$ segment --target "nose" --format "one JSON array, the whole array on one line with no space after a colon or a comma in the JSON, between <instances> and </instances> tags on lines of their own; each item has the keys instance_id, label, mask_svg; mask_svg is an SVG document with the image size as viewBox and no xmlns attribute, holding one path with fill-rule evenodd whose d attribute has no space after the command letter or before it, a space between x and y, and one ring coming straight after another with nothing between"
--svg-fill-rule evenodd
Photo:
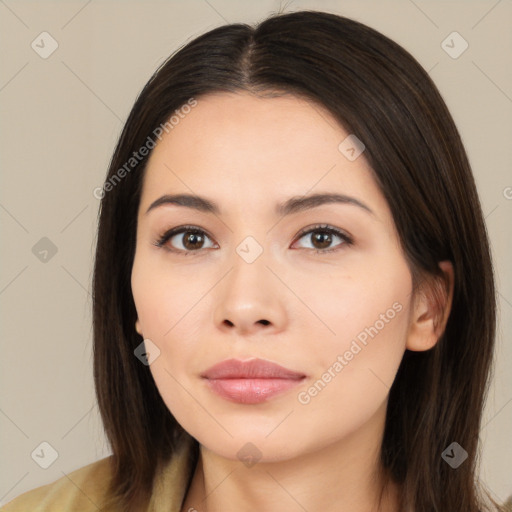
<instances>
[{"instance_id":1,"label":"nose","mask_svg":"<svg viewBox=\"0 0 512 512\"><path fill-rule=\"evenodd\" d=\"M275 270L271 270L268 265L269 262L264 252L254 261L250 263L237 254L231 259L232 265L229 271L216 288L214 319L217 328L225 332L230 332L246 336L263 333L268 334L280 332L286 328L286 321L287 317L285 305L286 294L283 284L275 275Z\"/></svg>"}]
</instances>

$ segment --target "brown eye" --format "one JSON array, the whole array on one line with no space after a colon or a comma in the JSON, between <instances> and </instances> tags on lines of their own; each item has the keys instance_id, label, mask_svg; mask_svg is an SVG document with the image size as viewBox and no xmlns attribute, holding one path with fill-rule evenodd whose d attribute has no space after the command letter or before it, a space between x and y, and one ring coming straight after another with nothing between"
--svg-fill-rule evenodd
<instances>
[{"instance_id":1,"label":"brown eye","mask_svg":"<svg viewBox=\"0 0 512 512\"><path fill-rule=\"evenodd\" d=\"M185 235L182 239L182 243L185 248L191 250L196 250L201 248L204 243L205 237L201 234L193 232L188 231L183 233Z\"/></svg>"},{"instance_id":2,"label":"brown eye","mask_svg":"<svg viewBox=\"0 0 512 512\"><path fill-rule=\"evenodd\" d=\"M200 228L183 226L185 227L175 228L166 232L155 244L159 247L164 247L174 252L188 253L197 252L202 249L215 247L216 246L212 243L208 246L204 244L211 238Z\"/></svg>"},{"instance_id":3,"label":"brown eye","mask_svg":"<svg viewBox=\"0 0 512 512\"><path fill-rule=\"evenodd\" d=\"M325 253L335 251L341 246L352 245L353 241L348 235L337 229L330 226L317 226L302 232L298 240L303 239L303 238L310 241L310 246L306 247L314 250L319 253ZM342 241L331 248L331 246L336 240L336 237Z\"/></svg>"},{"instance_id":4,"label":"brown eye","mask_svg":"<svg viewBox=\"0 0 512 512\"><path fill-rule=\"evenodd\" d=\"M329 247L332 243L333 235L329 233L323 232L316 232L311 235L311 240L314 247L318 249L325 249Z\"/></svg>"}]
</instances>

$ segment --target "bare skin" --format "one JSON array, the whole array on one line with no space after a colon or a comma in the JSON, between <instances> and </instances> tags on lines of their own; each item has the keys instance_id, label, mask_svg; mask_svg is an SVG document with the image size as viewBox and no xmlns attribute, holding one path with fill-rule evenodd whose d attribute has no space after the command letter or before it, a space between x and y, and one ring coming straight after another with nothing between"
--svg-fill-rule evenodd
<instances>
[{"instance_id":1,"label":"bare skin","mask_svg":"<svg viewBox=\"0 0 512 512\"><path fill-rule=\"evenodd\" d=\"M449 262L440 262L451 286L436 330L433 309L423 294L414 300L410 273L387 202L377 186L363 154L351 162L337 147L349 135L327 112L316 105L293 96L261 99L246 93L235 94L221 93L198 99L198 103L156 146L147 165L138 215L137 245L131 280L138 317L135 329L159 348L160 354L149 367L163 400L181 425L200 443L200 458L182 512L260 511L391 512L398 510L398 487L388 485L379 508L379 456L389 392L405 350L428 350L436 343L449 314L454 273ZM235 403L213 393L200 374L213 365L228 358L249 359L257 356L306 375L298 386L259 404ZM275 211L276 203L317 193L342 194L360 201L365 207L349 203L326 203L283 216ZM220 206L217 214L169 203L148 209L163 194L189 194L206 198ZM204 235L191 241L185 230L158 247L154 244L167 229L188 225L201 229ZM326 232L316 226L330 226L349 236L351 243L333 233L320 244L314 235ZM238 452L246 446L254 447L255 465L245 465ZM260 248L262 252L250 264L242 255Z\"/></svg>"}]
</instances>

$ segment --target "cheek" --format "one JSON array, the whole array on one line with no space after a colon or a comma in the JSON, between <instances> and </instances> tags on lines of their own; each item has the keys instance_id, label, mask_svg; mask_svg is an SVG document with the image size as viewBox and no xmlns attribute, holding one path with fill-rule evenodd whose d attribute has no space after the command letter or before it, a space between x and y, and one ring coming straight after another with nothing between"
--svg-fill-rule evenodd
<instances>
[{"instance_id":1,"label":"cheek","mask_svg":"<svg viewBox=\"0 0 512 512\"><path fill-rule=\"evenodd\" d=\"M180 327L180 323L189 313L198 299L205 291L200 282L180 275L175 269L171 272L161 262L159 258L150 257L144 254L135 257L131 279L132 292L139 320L143 329L144 336L151 339L163 339L172 336L176 329Z\"/></svg>"},{"instance_id":2,"label":"cheek","mask_svg":"<svg viewBox=\"0 0 512 512\"><path fill-rule=\"evenodd\" d=\"M158 347L160 354L151 364L149 368L159 391L168 408L174 410L190 406L190 397L184 390L183 386L187 387L191 377L200 371L198 364L198 344L201 339L197 315L206 316L204 309L206 301L197 302L205 293L204 284L187 279L175 272L171 273L154 262L142 257L135 257L131 279L132 293L144 338L148 339Z\"/></svg>"},{"instance_id":3,"label":"cheek","mask_svg":"<svg viewBox=\"0 0 512 512\"><path fill-rule=\"evenodd\" d=\"M310 289L308 299L312 309L322 321L314 323L322 328L321 342L314 345L313 351L305 339L304 351L309 353L313 378L301 391L305 391L304 399L301 403L308 402L319 414L328 407L331 400L342 405L345 411L361 412L361 407L369 411L385 399L393 382L405 350L409 321L410 296L412 283L409 269L401 258L389 259L365 267L364 271L334 277L330 280L325 280ZM304 320L304 332L312 332L311 320Z\"/></svg>"},{"instance_id":4,"label":"cheek","mask_svg":"<svg viewBox=\"0 0 512 512\"><path fill-rule=\"evenodd\" d=\"M322 429L326 436L331 435L333 439L349 435L355 432L373 416L375 412L386 404L390 389L395 377L404 353L408 321L408 308L404 306L399 312L389 312L388 324L379 319L376 323L373 315L366 311L367 320L363 329L359 326L352 326L351 332L358 332L358 336L343 335L340 325L340 335L334 339L338 340L324 345L311 357L317 363L311 366L317 369L304 387L298 390L296 400L301 419L301 428L308 430L318 428L318 420L322 418ZM401 309L397 302L396 310ZM374 311L381 312L379 307ZM387 312L385 307L382 312Z\"/></svg>"},{"instance_id":5,"label":"cheek","mask_svg":"<svg viewBox=\"0 0 512 512\"><path fill-rule=\"evenodd\" d=\"M302 330L309 332L317 331L317 347L324 347L329 352L342 353L350 348L352 340L357 340L362 347L369 347L371 340L379 340L378 343L372 343L374 352L380 351L390 344L402 344L405 348L405 336L411 289L410 269L399 259L386 265L387 262L362 263L361 267L353 268L348 272L326 275L320 279L302 279L301 287L296 286L297 293L309 310L300 320Z\"/></svg>"}]
</instances>

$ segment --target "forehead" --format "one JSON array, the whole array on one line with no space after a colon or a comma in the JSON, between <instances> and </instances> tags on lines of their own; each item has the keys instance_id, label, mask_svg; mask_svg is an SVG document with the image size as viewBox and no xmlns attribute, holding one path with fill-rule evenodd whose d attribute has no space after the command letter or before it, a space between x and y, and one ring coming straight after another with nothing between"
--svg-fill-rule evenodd
<instances>
[{"instance_id":1,"label":"forehead","mask_svg":"<svg viewBox=\"0 0 512 512\"><path fill-rule=\"evenodd\" d=\"M340 193L364 194L366 201L373 202L377 210L386 206L373 178L371 169L362 155L354 161L348 160L340 151L339 147L349 134L326 109L313 102L291 95L263 98L244 93L216 93L197 99L197 105L185 113L154 148L146 169L141 206L146 206L162 194L180 192L217 198L220 204L248 200L262 204L271 200L275 202L311 192L335 190Z\"/></svg>"},{"instance_id":2,"label":"forehead","mask_svg":"<svg viewBox=\"0 0 512 512\"><path fill-rule=\"evenodd\" d=\"M220 156L227 153L239 157L259 155L263 158L267 159L273 156L314 154L317 159L320 155L318 149L338 157L338 139L344 138L347 134L326 109L310 101L291 95L275 97L258 97L246 92L234 93L219 92L198 98L196 105L178 119L174 115L174 120L179 122L163 137L162 143L158 145L154 152L155 158L169 145L174 152L194 148L193 156L198 157L207 152L209 156Z\"/></svg>"}]
</instances>

